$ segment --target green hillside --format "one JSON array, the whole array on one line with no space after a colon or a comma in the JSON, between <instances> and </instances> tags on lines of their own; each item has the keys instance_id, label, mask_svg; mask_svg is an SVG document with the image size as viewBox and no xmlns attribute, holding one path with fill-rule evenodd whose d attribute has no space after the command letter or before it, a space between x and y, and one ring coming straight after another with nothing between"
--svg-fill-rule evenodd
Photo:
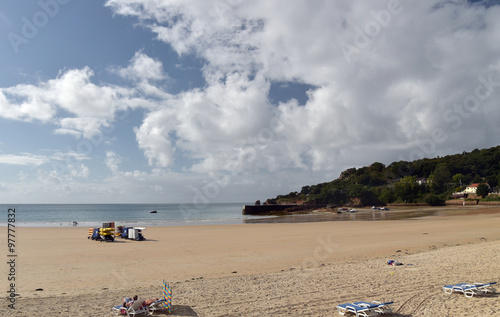
<instances>
[{"instance_id":1,"label":"green hillside","mask_svg":"<svg viewBox=\"0 0 500 317\"><path fill-rule=\"evenodd\" d=\"M477 193L485 195L500 183L500 145L487 149L479 150L429 159L423 159L410 162L402 161L392 163L388 166L378 162L362 168L351 168L341 173L338 179L325 183L303 186L300 192L292 192L286 195L280 195L275 198L276 203L306 203L359 206L382 205L392 203L416 203L423 202L432 205L439 205L451 197L452 193L461 191L468 185L474 183L486 183L490 186L480 185Z\"/></svg>"}]
</instances>

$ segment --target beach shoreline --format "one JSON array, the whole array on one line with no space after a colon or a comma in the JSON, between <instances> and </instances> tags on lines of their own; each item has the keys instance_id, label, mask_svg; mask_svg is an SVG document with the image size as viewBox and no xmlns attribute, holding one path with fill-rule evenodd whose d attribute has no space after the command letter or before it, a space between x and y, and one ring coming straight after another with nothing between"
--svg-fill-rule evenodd
<instances>
[{"instance_id":1,"label":"beach shoreline","mask_svg":"<svg viewBox=\"0 0 500 317\"><path fill-rule=\"evenodd\" d=\"M336 209L326 208L320 208L282 215L265 217L255 216L252 218L243 219L243 223L249 224L258 223L289 223L312 222L345 221L368 221L391 220L400 220L424 217L443 216L475 215L483 213L500 213L500 206L496 205L469 205L459 206L455 205L437 206L395 206L385 210L375 210L370 207L356 208L356 212L344 211L340 213Z\"/></svg>"},{"instance_id":2,"label":"beach shoreline","mask_svg":"<svg viewBox=\"0 0 500 317\"><path fill-rule=\"evenodd\" d=\"M89 315L98 316L109 313L112 305L119 304L122 297L137 294L144 296L158 296L163 279L174 284L174 308L179 316L250 315L252 303L245 304L239 296L249 291L244 286L250 284L260 292L260 300L272 297L276 292L291 291L303 283L315 288L311 281L316 281L319 292L304 296L300 301L318 303L310 315L321 316L338 304L351 298L361 300L355 290L372 298L389 295L398 296L395 289L385 295L383 284L388 277L387 272L377 280L354 280L351 275L368 274L378 276L381 270L387 271L386 261L390 259L415 265L403 267L415 280L411 282L417 290L421 288L416 283L425 277L411 275L413 271L425 267L426 285L434 281L433 289L443 283L462 282L461 278L474 278L472 282L499 279L500 263L497 253L500 242L500 212L493 208L482 208L463 210L455 208L438 215L398 220L376 221L337 221L165 227L150 227L144 233L147 241L118 240L107 243L87 239L87 228L16 228L17 249L16 286L18 310L8 310L6 302L0 312L15 316L39 316L31 306L44 301L56 307L62 302L74 303L63 307L69 316ZM262 311L277 316L287 316L290 312L280 300L268 301ZM93 303L93 308L83 307L75 302L77 298ZM447 281L442 265L455 268ZM346 289L337 294L328 290L338 284ZM2 265L0 273L6 279L10 267ZM7 236L6 227L1 227L0 232L1 237ZM208 305L207 296L220 305ZM5 250L1 260L5 264L8 260ZM319 281L322 276L332 276L331 280ZM481 255L475 261L471 254ZM494 309L498 309L498 304L491 304ZM404 285L405 291L412 288Z\"/></svg>"}]
</instances>

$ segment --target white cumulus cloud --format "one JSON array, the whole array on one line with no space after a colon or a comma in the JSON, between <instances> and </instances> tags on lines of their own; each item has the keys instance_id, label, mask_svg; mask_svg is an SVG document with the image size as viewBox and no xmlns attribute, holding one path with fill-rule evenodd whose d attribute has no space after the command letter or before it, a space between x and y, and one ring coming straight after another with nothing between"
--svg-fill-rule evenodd
<instances>
[{"instance_id":1,"label":"white cumulus cloud","mask_svg":"<svg viewBox=\"0 0 500 317\"><path fill-rule=\"evenodd\" d=\"M62 70L56 78L34 84L22 84L5 88L0 88L0 117L12 120L29 121L39 121L56 125L55 134L70 134L76 137L92 138L104 129L109 127L118 112L139 108L155 108L158 101L169 97L167 93L149 84L147 80L161 80L166 78L162 70L162 64L139 52L132 59L129 66L115 70L122 76L132 79L136 78L146 82L133 87L127 87L108 84L97 84L91 81L95 73L89 68Z\"/></svg>"},{"instance_id":2,"label":"white cumulus cloud","mask_svg":"<svg viewBox=\"0 0 500 317\"><path fill-rule=\"evenodd\" d=\"M408 158L412 151L421 151L417 156L431 157L472 148L496 145L491 138L478 142L467 137L471 130L498 133L498 126L491 124L500 117L494 100L500 95L500 48L494 40L500 32L500 23L494 17L500 13L500 6L485 6L464 1L304 1L236 1L222 0L204 1L109 0L106 4L117 14L137 17L139 21L180 54L195 54L205 61L203 73L208 86L179 94L162 109L150 114L136 132L138 142L152 165L167 166L172 164L175 153L181 151L195 160L191 170L204 171L243 166L273 170L278 166L330 171L378 160L389 162ZM302 106L293 99L273 104L269 96L269 85L288 82L311 85L306 103ZM490 88L487 96L473 105L476 88L491 77ZM257 138L266 128L273 129L271 137L263 142ZM435 144L424 151L421 146L430 140ZM282 129L276 129L268 122L280 122Z\"/></svg>"}]
</instances>

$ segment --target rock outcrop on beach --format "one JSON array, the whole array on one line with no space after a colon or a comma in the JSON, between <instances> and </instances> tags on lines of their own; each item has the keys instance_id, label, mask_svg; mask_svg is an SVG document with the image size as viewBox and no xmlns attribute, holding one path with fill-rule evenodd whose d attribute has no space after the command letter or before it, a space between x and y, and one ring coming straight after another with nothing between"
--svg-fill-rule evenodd
<instances>
[{"instance_id":1,"label":"rock outcrop on beach","mask_svg":"<svg viewBox=\"0 0 500 317\"><path fill-rule=\"evenodd\" d=\"M265 205L275 205L277 204L277 200L275 199L268 199L262 204Z\"/></svg>"}]
</instances>

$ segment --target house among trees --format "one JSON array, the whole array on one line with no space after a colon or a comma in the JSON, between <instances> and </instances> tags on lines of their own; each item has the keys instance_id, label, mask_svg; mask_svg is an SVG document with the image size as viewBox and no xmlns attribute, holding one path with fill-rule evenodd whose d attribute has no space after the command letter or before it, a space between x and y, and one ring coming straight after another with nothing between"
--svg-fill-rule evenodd
<instances>
[{"instance_id":1,"label":"house among trees","mask_svg":"<svg viewBox=\"0 0 500 317\"><path fill-rule=\"evenodd\" d=\"M417 184L420 185L424 185L428 183L428 182L427 178L417 178L416 181Z\"/></svg>"},{"instance_id":2,"label":"house among trees","mask_svg":"<svg viewBox=\"0 0 500 317\"><path fill-rule=\"evenodd\" d=\"M466 187L463 191L463 193L468 194L476 194L478 185L480 185L477 183L473 183L475 184L471 184L467 186Z\"/></svg>"},{"instance_id":3,"label":"house among trees","mask_svg":"<svg viewBox=\"0 0 500 317\"><path fill-rule=\"evenodd\" d=\"M468 185L462 193L469 194L475 194L477 193L477 189L480 184L478 183L473 183L475 184ZM489 189L489 185L486 183L484 184L488 186Z\"/></svg>"}]
</instances>

